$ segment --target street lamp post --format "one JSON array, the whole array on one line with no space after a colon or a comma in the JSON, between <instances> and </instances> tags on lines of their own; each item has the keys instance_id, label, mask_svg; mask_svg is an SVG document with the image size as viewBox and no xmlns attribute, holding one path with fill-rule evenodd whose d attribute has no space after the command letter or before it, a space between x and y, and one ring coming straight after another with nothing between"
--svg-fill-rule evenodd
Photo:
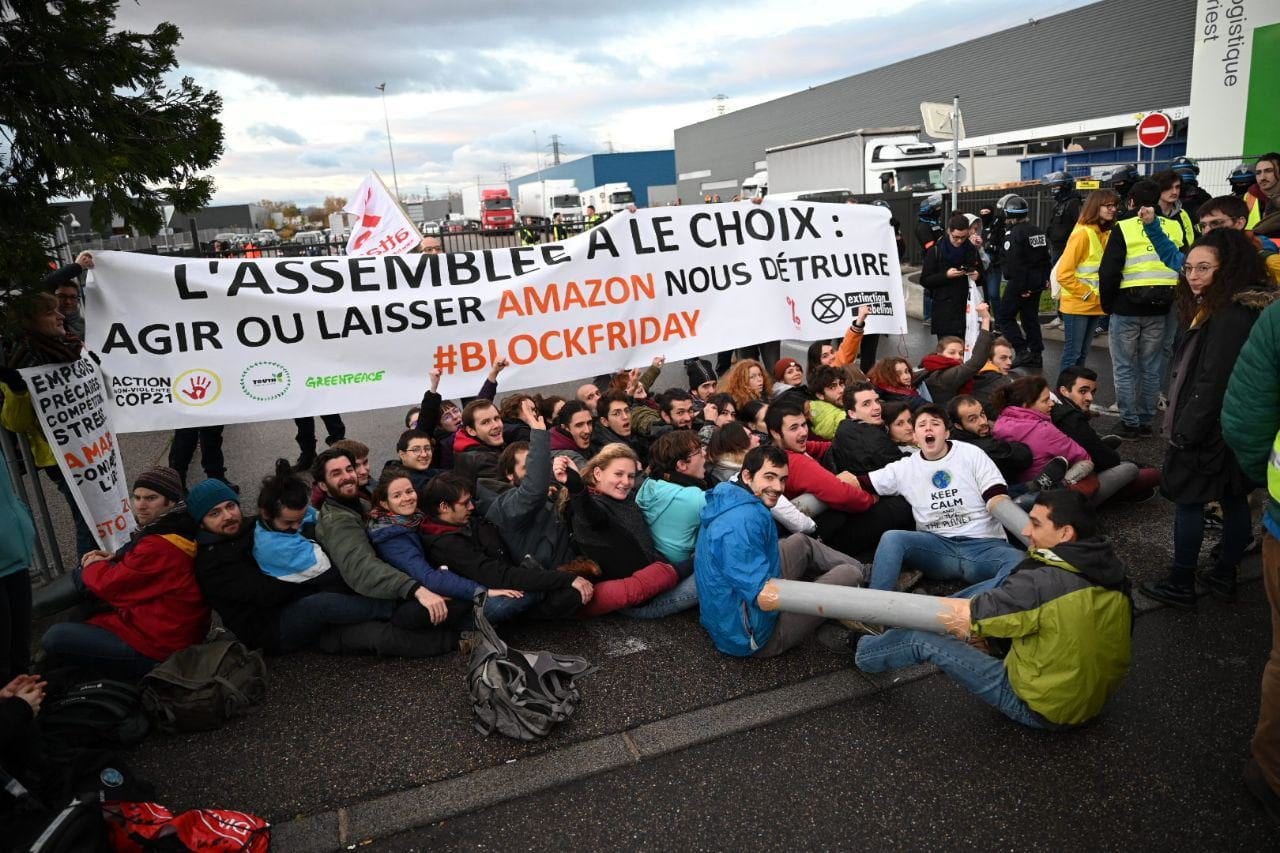
<instances>
[{"instance_id":1,"label":"street lamp post","mask_svg":"<svg viewBox=\"0 0 1280 853\"><path fill-rule=\"evenodd\" d=\"M389 119L386 102L386 83L384 82L375 87L382 93L382 100L384 111L384 119L386 130L387 141L393 175L393 185L395 190L397 202L401 201L398 186L398 178L395 163L389 124Z\"/></svg>"}]
</instances>

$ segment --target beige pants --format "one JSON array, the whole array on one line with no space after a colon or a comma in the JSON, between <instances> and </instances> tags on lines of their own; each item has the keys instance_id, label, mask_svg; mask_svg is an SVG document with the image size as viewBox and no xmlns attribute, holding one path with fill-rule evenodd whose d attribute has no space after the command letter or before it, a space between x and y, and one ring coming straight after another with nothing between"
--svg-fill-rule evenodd
<instances>
[{"instance_id":1,"label":"beige pants","mask_svg":"<svg viewBox=\"0 0 1280 853\"><path fill-rule=\"evenodd\" d=\"M857 586L864 580L865 570L859 561L831 548L804 534L792 534L779 542L782 578L789 580L800 580L810 573L817 573L814 582L844 586ZM781 613L768 642L753 654L757 657L773 657L800 644L815 632L826 617L792 613Z\"/></svg>"}]
</instances>

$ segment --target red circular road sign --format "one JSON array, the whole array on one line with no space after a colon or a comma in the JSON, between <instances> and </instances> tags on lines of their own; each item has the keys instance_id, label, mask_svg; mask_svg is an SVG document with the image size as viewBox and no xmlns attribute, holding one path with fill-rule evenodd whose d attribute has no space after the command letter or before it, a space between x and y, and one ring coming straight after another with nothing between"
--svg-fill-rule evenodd
<instances>
[{"instance_id":1,"label":"red circular road sign","mask_svg":"<svg viewBox=\"0 0 1280 853\"><path fill-rule=\"evenodd\" d=\"M1137 133L1139 144L1147 148L1154 148L1164 143L1172 133L1172 120L1165 114L1161 112L1151 112L1142 118L1137 127Z\"/></svg>"}]
</instances>

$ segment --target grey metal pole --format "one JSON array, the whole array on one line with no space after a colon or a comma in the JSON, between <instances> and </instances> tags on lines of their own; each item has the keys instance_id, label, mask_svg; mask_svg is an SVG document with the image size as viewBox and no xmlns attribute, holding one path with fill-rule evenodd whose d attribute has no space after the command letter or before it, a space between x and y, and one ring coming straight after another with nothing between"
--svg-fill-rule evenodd
<instances>
[{"instance_id":1,"label":"grey metal pole","mask_svg":"<svg viewBox=\"0 0 1280 853\"><path fill-rule=\"evenodd\" d=\"M386 103L386 83L384 82L379 84L376 88L380 90L382 94L382 101L384 109L384 120L391 164L393 175L393 185L395 189L397 203L401 202L398 186L398 180L392 144L392 139L389 127L389 116Z\"/></svg>"},{"instance_id":2,"label":"grey metal pole","mask_svg":"<svg viewBox=\"0 0 1280 853\"><path fill-rule=\"evenodd\" d=\"M952 132L953 136L952 153L953 174L951 184L951 212L955 213L958 203L958 185L959 181L958 172L960 166L958 158L959 154L959 132L960 118L959 97L957 93L953 98Z\"/></svg>"},{"instance_id":3,"label":"grey metal pole","mask_svg":"<svg viewBox=\"0 0 1280 853\"><path fill-rule=\"evenodd\" d=\"M18 475L18 463L19 455L7 431L0 429L0 450L7 459L13 484L15 489L23 503L30 509L32 505L24 481L24 477ZM34 539L36 568L42 577L47 581L52 579L54 575L45 552L41 538L37 535ZM33 475L38 478L38 472Z\"/></svg>"},{"instance_id":4,"label":"grey metal pole","mask_svg":"<svg viewBox=\"0 0 1280 853\"><path fill-rule=\"evenodd\" d=\"M774 579L767 582L757 598L757 603L763 610L788 612L820 616L832 619L854 620L877 625L905 628L946 635L948 625L953 623L957 599L789 580Z\"/></svg>"},{"instance_id":5,"label":"grey metal pole","mask_svg":"<svg viewBox=\"0 0 1280 853\"><path fill-rule=\"evenodd\" d=\"M25 436L18 434L18 443L27 471L32 472L32 482L40 514L53 558L55 571L51 574L55 576L62 574L66 568L49 511L47 501L43 492L43 487L33 455ZM78 511L75 507L71 507L73 513Z\"/></svg>"}]
</instances>

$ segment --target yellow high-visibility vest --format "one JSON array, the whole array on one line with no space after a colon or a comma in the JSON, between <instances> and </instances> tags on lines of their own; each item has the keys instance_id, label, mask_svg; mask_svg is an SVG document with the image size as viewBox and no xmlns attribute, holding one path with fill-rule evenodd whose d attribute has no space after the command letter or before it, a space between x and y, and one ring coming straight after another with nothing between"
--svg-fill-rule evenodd
<instances>
[{"instance_id":1,"label":"yellow high-visibility vest","mask_svg":"<svg viewBox=\"0 0 1280 853\"><path fill-rule=\"evenodd\" d=\"M1120 289L1148 286L1176 286L1179 274L1161 261L1145 232L1141 217L1134 216L1116 223L1124 238L1127 251ZM1177 246L1181 238L1181 229L1177 222L1159 215L1158 220L1169 239Z\"/></svg>"}]
</instances>

